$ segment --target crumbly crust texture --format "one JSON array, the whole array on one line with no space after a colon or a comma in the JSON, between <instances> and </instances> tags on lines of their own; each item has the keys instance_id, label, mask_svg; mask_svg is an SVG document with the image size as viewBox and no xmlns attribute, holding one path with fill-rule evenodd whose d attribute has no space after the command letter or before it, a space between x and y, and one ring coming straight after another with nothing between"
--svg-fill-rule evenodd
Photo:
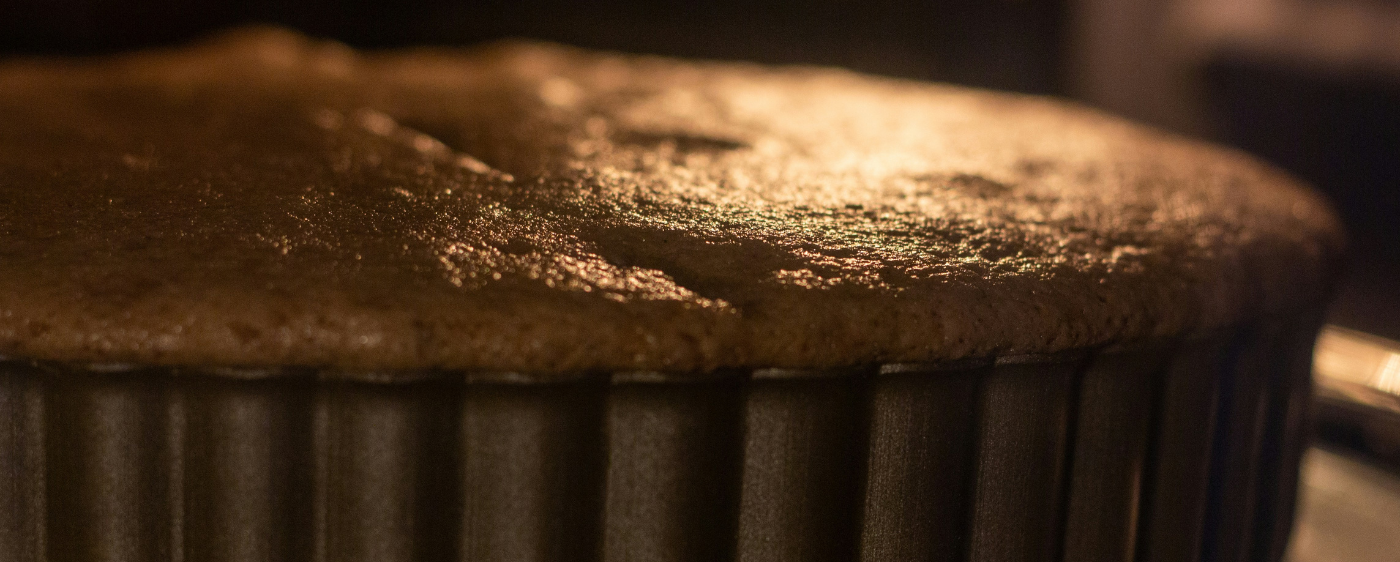
<instances>
[{"instance_id":1,"label":"crumbly crust texture","mask_svg":"<svg viewBox=\"0 0 1400 562\"><path fill-rule=\"evenodd\" d=\"M242 30L190 48L83 60L10 61L0 69L0 355L43 360L179 365L327 367L364 373L452 369L566 374L598 370L700 372L726 367L821 367L880 362L917 362L1057 351L1197 333L1317 304L1342 244L1339 227L1325 203L1292 179L1242 154L1168 135L1063 102L812 68L780 68L620 55L525 43L365 54L277 30Z\"/></svg>"}]
</instances>

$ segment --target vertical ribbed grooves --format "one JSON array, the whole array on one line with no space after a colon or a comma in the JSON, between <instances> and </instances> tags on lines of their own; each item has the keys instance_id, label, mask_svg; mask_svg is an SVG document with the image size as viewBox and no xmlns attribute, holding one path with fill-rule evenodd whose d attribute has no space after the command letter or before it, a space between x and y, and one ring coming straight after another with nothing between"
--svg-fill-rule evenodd
<instances>
[{"instance_id":1,"label":"vertical ribbed grooves","mask_svg":"<svg viewBox=\"0 0 1400 562\"><path fill-rule=\"evenodd\" d=\"M1071 446L1074 399L1081 361L1051 363L1013 363L997 365L984 381L980 394L980 417L977 431L979 447L973 497L969 561L1053 561L1059 557L1062 533L1065 481Z\"/></svg>"},{"instance_id":2,"label":"vertical ribbed grooves","mask_svg":"<svg viewBox=\"0 0 1400 562\"><path fill-rule=\"evenodd\" d=\"M37 562L44 559L45 514L44 473L44 408L40 374L20 366L12 374L0 371L0 439L0 562Z\"/></svg>"},{"instance_id":3,"label":"vertical ribbed grooves","mask_svg":"<svg viewBox=\"0 0 1400 562\"><path fill-rule=\"evenodd\" d=\"M167 551L172 562L184 562L185 558L186 521L185 510L185 486L184 477L188 474L184 444L186 440L187 420L186 413L186 393L176 388L167 387L163 393L165 400L163 462L166 488L164 495L169 525Z\"/></svg>"},{"instance_id":4,"label":"vertical ribbed grooves","mask_svg":"<svg viewBox=\"0 0 1400 562\"><path fill-rule=\"evenodd\" d=\"M1283 556L1292 527L1299 474L1298 470L1311 430L1311 387L1312 355L1315 330L1322 325L1320 312L1304 316L1297 325L1290 326L1283 332L1277 354L1277 361L1270 374L1268 406L1270 412L1262 462L1262 473L1257 490L1258 501L1251 560L1263 561L1278 560Z\"/></svg>"},{"instance_id":5,"label":"vertical ribbed grooves","mask_svg":"<svg viewBox=\"0 0 1400 562\"><path fill-rule=\"evenodd\" d=\"M51 560L83 562L142 560L170 560L170 520L167 499L165 400L156 372L123 374L105 374L88 381L66 376L52 377L45 407L46 418L47 554Z\"/></svg>"},{"instance_id":6,"label":"vertical ribbed grooves","mask_svg":"<svg viewBox=\"0 0 1400 562\"><path fill-rule=\"evenodd\" d=\"M1211 474L1216 415L1222 372L1226 370L1232 353L1231 337L1200 342L1186 342L1169 361L1157 415L1155 464L1148 487L1148 510L1140 528L1139 560L1146 562L1197 562L1202 548L1203 519L1206 513Z\"/></svg>"},{"instance_id":7,"label":"vertical ribbed grooves","mask_svg":"<svg viewBox=\"0 0 1400 562\"><path fill-rule=\"evenodd\" d=\"M1134 353L1105 353L1093 358L1081 381L1065 535L1064 561L1101 560L1105 562L1132 562L1136 553L1140 512L1143 501L1142 483L1147 466L1158 383L1170 352L1166 348Z\"/></svg>"},{"instance_id":8,"label":"vertical ribbed grooves","mask_svg":"<svg viewBox=\"0 0 1400 562\"><path fill-rule=\"evenodd\" d=\"M310 559L311 550L310 470L312 466L310 429L313 398L307 385L288 385L279 389L270 384L238 383L212 380L193 385L185 395L185 465L188 476L185 486L184 560L218 562L257 560L275 562Z\"/></svg>"},{"instance_id":9,"label":"vertical ribbed grooves","mask_svg":"<svg viewBox=\"0 0 1400 562\"><path fill-rule=\"evenodd\" d=\"M607 427L608 452L603 553L604 561L722 561L732 559L742 462L743 403L738 376L679 385L642 382L620 383L609 395Z\"/></svg>"},{"instance_id":10,"label":"vertical ribbed grooves","mask_svg":"<svg viewBox=\"0 0 1400 562\"><path fill-rule=\"evenodd\" d=\"M463 512L463 484L459 468L462 464L462 449L459 448L462 418L461 385L450 385L441 380L419 386L410 398L415 403L422 404L419 423L424 432L420 438L421 455L415 473L417 484L415 492L415 540L413 560L425 562L446 562L460 560L458 530L462 528Z\"/></svg>"},{"instance_id":11,"label":"vertical ribbed grooves","mask_svg":"<svg viewBox=\"0 0 1400 562\"><path fill-rule=\"evenodd\" d=\"M745 411L744 460L741 491L737 558L743 562L763 562L849 560L856 556L868 440L868 419L865 374L788 371L757 372L749 387Z\"/></svg>"},{"instance_id":12,"label":"vertical ribbed grooves","mask_svg":"<svg viewBox=\"0 0 1400 562\"><path fill-rule=\"evenodd\" d=\"M334 385L322 397L327 419L326 443L323 450L326 473L324 504L327 529L324 548L328 560L351 562L411 562L415 555L417 479L418 471L415 463L429 459L421 441L436 428L424 427L423 412L413 409L400 389L376 391L356 385Z\"/></svg>"},{"instance_id":13,"label":"vertical ribbed grooves","mask_svg":"<svg viewBox=\"0 0 1400 562\"><path fill-rule=\"evenodd\" d=\"M80 370L0 363L0 562L87 561L642 561L969 561L1276 562L1288 536L1308 402L1309 343L1318 322L1308 317L1178 345L1029 359L817 371L785 370L699 374L621 373L544 381L516 375L429 376L402 383L351 382L312 372L243 379L219 372Z\"/></svg>"},{"instance_id":14,"label":"vertical ribbed grooves","mask_svg":"<svg viewBox=\"0 0 1400 562\"><path fill-rule=\"evenodd\" d=\"M873 381L870 447L860 558L874 561L951 562L963 559L968 527L967 517L972 489L970 478L975 468L975 434L979 383L990 367L951 370L916 366L900 366L883 373Z\"/></svg>"},{"instance_id":15,"label":"vertical ribbed grooves","mask_svg":"<svg viewBox=\"0 0 1400 562\"><path fill-rule=\"evenodd\" d=\"M1205 519L1203 553L1201 559L1208 562L1238 562L1247 560L1254 527L1255 507L1261 462L1260 455L1268 414L1267 401L1269 384L1274 378L1269 367L1277 365L1276 355L1282 351L1279 339L1280 327L1273 325L1258 327L1248 332L1233 366L1226 371L1227 375L1222 382L1221 401L1216 424L1216 453L1212 469L1211 496Z\"/></svg>"},{"instance_id":16,"label":"vertical ribbed grooves","mask_svg":"<svg viewBox=\"0 0 1400 562\"><path fill-rule=\"evenodd\" d=\"M459 449L463 507L458 551L462 561L592 561L599 557L604 455L604 387L585 383L544 385L472 384L463 396Z\"/></svg>"}]
</instances>

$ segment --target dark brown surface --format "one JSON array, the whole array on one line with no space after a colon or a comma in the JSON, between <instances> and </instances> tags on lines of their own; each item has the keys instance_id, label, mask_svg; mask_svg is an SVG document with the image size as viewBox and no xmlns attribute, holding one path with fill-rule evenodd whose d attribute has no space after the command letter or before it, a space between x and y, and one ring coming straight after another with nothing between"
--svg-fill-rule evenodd
<instances>
[{"instance_id":1,"label":"dark brown surface","mask_svg":"<svg viewBox=\"0 0 1400 562\"><path fill-rule=\"evenodd\" d=\"M886 362L932 362L1003 354L1046 353L1205 331L1311 305L1323 296L1341 243L1334 218L1323 203L1293 180L1243 155L1173 137L1057 101L868 77L832 70L758 67L622 56L529 44L369 55L281 31L247 30L194 48L97 60L15 61L0 69L0 352L17 358L172 365L327 366L364 374L435 368L563 373L596 369L701 372L721 367L825 367Z\"/></svg>"},{"instance_id":2,"label":"dark brown surface","mask_svg":"<svg viewBox=\"0 0 1400 562\"><path fill-rule=\"evenodd\" d=\"M0 554L25 561L102 559L561 560L1127 559L1180 540L1170 560L1274 560L1286 530L1306 386L1295 370L1317 323L1292 318L1321 298L1340 241L1329 211L1291 180L1238 154L1187 142L1056 102L808 69L768 69L605 55L537 45L370 56L263 30L187 51L83 62L14 63L0 70L0 203L0 346L15 359L4 364L3 505ZM1100 346L1165 340L1162 348Z\"/></svg>"}]
</instances>

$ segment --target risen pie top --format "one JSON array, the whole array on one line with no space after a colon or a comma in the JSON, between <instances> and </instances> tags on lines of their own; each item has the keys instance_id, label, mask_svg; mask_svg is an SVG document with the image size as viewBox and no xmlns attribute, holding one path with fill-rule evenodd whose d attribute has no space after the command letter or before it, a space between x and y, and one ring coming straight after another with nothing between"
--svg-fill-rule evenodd
<instances>
[{"instance_id":1,"label":"risen pie top","mask_svg":"<svg viewBox=\"0 0 1400 562\"><path fill-rule=\"evenodd\" d=\"M725 367L821 367L878 362L916 362L1055 351L1207 331L1317 302L1342 241L1326 204L1287 176L1239 153L1171 136L1062 102L812 68L781 68L618 55L536 43L362 54L281 31L253 29L181 50L77 60L10 61L0 72L0 356L70 361L219 366L322 366L359 373L433 369L554 373L623 370L699 372Z\"/></svg>"}]
</instances>

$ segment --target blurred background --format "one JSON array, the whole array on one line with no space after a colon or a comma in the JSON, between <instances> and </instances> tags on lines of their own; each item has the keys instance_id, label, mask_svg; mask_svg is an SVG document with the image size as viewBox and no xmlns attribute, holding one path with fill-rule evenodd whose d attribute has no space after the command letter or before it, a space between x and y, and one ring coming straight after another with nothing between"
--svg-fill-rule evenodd
<instances>
[{"instance_id":1,"label":"blurred background","mask_svg":"<svg viewBox=\"0 0 1400 562\"><path fill-rule=\"evenodd\" d=\"M408 0L399 2L238 0L0 0L0 56L94 54L181 43L218 29L245 23L275 23L365 49L421 44L467 44L507 37L528 37L614 50L760 62L835 65L873 73L1067 97L1164 128L1244 148L1310 181L1331 197L1350 228L1353 255L1329 322L1347 329L1332 334L1370 345L1379 362L1356 375L1359 387L1400 373L1400 345L1376 337L1400 340L1400 45L1400 0L806 0L800 3L754 0L595 0L587 3L556 0ZM1323 393L1323 410L1325 442L1310 457L1302 516L1292 555L1295 562L1400 560L1400 464L1400 400L1349 410L1356 397ZM1392 418L1375 418L1389 408Z\"/></svg>"}]
</instances>

